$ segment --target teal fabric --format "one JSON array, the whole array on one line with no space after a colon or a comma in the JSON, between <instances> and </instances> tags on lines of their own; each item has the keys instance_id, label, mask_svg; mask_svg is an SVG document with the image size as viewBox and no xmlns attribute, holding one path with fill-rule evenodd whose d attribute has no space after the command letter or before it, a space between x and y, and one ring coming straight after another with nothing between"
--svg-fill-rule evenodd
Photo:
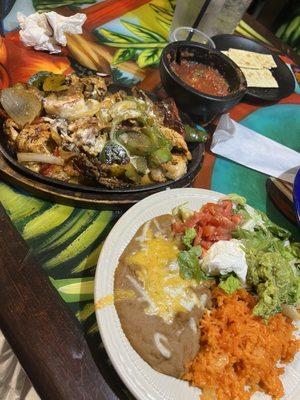
<instances>
[{"instance_id":1,"label":"teal fabric","mask_svg":"<svg viewBox=\"0 0 300 400\"><path fill-rule=\"evenodd\" d=\"M288 229L299 239L300 235L299 228L289 222L273 204L267 194L266 189L266 175L243 166L229 160L217 157L213 171L212 182L212 189L224 193L238 193L246 197L249 204L267 213L270 218L275 222ZM244 119L240 121L241 124L263 135L297 151L300 151L300 105L294 104L277 104L272 106L259 109L250 114Z\"/></svg>"}]
</instances>

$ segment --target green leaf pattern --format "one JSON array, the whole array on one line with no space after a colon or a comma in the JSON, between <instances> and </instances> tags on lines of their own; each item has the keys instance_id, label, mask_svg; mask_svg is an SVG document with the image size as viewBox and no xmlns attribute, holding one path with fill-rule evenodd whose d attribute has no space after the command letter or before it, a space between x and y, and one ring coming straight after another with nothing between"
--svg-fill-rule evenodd
<instances>
[{"instance_id":1,"label":"green leaf pattern","mask_svg":"<svg viewBox=\"0 0 300 400\"><path fill-rule=\"evenodd\" d=\"M154 17L157 22L165 32L164 36L143 26L121 18L120 22L124 28L128 31L128 34L123 34L102 28L96 30L95 32L101 43L119 49L115 51L112 64L116 65L126 61L136 61L139 68L143 68L157 65L163 49L168 43L167 39L173 16L175 5L175 1L169 0L166 4L166 8L150 3L149 6L150 10L154 13Z\"/></svg>"},{"instance_id":2,"label":"green leaf pattern","mask_svg":"<svg viewBox=\"0 0 300 400\"><path fill-rule=\"evenodd\" d=\"M0 201L17 229L26 241L31 251L38 259L54 287L81 323L84 330L95 345L94 355L106 361L106 368L112 369L99 336L94 310L93 298L94 282L94 275L97 261L107 234L121 214L117 211L79 209L40 200L0 182ZM167 32L171 23L174 1L165 0L166 8L154 6L151 2L147 19L156 18L156 22L165 30L166 34L162 35L144 26L138 25L125 18L120 21L123 28L122 33L112 31L103 27L94 31L101 43L116 48L112 63L114 65L134 60L141 69L158 63L163 47L167 45ZM112 68L113 76L127 83L128 77L122 75L119 69ZM35 1L35 5L39 10L42 2ZM126 392L127 399L132 397Z\"/></svg>"},{"instance_id":3,"label":"green leaf pattern","mask_svg":"<svg viewBox=\"0 0 300 400\"><path fill-rule=\"evenodd\" d=\"M123 48L121 49L116 51L113 58L113 62L111 62L115 65L134 58L136 56L137 52L135 49L129 48Z\"/></svg>"},{"instance_id":4,"label":"green leaf pattern","mask_svg":"<svg viewBox=\"0 0 300 400\"><path fill-rule=\"evenodd\" d=\"M146 43L154 43L159 42L163 43L166 41L163 37L156 33L150 30L132 23L122 20L121 19L121 23L141 41L145 42Z\"/></svg>"},{"instance_id":5,"label":"green leaf pattern","mask_svg":"<svg viewBox=\"0 0 300 400\"><path fill-rule=\"evenodd\" d=\"M162 49L145 49L147 50L143 50L138 57L137 62L138 66L141 68L143 68L158 63L162 52Z\"/></svg>"}]
</instances>

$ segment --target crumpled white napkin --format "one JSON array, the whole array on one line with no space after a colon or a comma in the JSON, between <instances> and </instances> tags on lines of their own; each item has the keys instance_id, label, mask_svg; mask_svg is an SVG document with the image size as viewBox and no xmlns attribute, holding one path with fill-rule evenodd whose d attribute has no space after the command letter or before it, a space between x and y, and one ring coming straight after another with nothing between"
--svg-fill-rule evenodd
<instances>
[{"instance_id":1,"label":"crumpled white napkin","mask_svg":"<svg viewBox=\"0 0 300 400\"><path fill-rule=\"evenodd\" d=\"M78 34L82 34L82 26L86 19L86 15L82 13L78 13L68 17L63 16L53 11L43 13L37 13L27 16L20 12L17 13L17 18L21 29L19 33L21 40L26 46L33 47L37 50L49 51L51 53L57 53L61 52L61 46L66 46L67 40L65 33Z\"/></svg>"},{"instance_id":2,"label":"crumpled white napkin","mask_svg":"<svg viewBox=\"0 0 300 400\"><path fill-rule=\"evenodd\" d=\"M224 114L220 119L213 137L211 147L212 152L255 170L259 171L268 175L293 183L297 171L300 167L300 153L299 153L264 136L232 120L228 114Z\"/></svg>"}]
</instances>

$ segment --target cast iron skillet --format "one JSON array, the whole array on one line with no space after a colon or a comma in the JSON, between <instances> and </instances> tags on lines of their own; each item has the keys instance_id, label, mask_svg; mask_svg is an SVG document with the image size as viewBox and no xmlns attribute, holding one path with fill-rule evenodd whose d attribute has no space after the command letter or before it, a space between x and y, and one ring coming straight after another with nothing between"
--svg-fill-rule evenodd
<instances>
[{"instance_id":1,"label":"cast iron skillet","mask_svg":"<svg viewBox=\"0 0 300 400\"><path fill-rule=\"evenodd\" d=\"M69 190L96 193L132 193L148 191L155 192L155 190L159 191L168 187L183 187L192 183L199 171L204 153L204 143L188 143L188 147L192 155L192 160L188 162L187 169L187 173L177 180L170 180L163 183L157 183L141 186L132 186L125 188L118 188L110 189L100 184L92 186L81 184L69 183L47 177L35 172L24 166L16 160L6 144L6 139L1 127L0 132L0 151L5 158L12 166L12 167L26 176L34 179L39 182ZM113 93L119 90L123 90L130 94L131 88L126 86L115 84L109 85L109 91ZM184 123L192 124L191 120L184 114L180 116ZM158 98L152 93L146 92L149 97L153 100Z\"/></svg>"},{"instance_id":2,"label":"cast iron skillet","mask_svg":"<svg viewBox=\"0 0 300 400\"><path fill-rule=\"evenodd\" d=\"M272 55L277 66L277 68L270 69L278 84L279 88L260 88L248 87L246 93L245 97L252 100L258 100L275 102L293 93L295 88L295 80L287 65L276 55L260 43L256 41L240 36L228 34L223 34L212 37L217 49L221 51L232 48Z\"/></svg>"}]
</instances>

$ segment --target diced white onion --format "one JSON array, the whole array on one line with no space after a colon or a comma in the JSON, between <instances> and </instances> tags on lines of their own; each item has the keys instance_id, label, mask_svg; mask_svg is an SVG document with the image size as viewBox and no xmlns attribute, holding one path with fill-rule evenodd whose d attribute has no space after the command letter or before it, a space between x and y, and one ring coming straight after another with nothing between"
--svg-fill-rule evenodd
<instances>
[{"instance_id":1,"label":"diced white onion","mask_svg":"<svg viewBox=\"0 0 300 400\"><path fill-rule=\"evenodd\" d=\"M64 161L62 158L47 154L39 153L17 153L17 158L19 162L32 162L43 163L59 165L64 165Z\"/></svg>"}]
</instances>

